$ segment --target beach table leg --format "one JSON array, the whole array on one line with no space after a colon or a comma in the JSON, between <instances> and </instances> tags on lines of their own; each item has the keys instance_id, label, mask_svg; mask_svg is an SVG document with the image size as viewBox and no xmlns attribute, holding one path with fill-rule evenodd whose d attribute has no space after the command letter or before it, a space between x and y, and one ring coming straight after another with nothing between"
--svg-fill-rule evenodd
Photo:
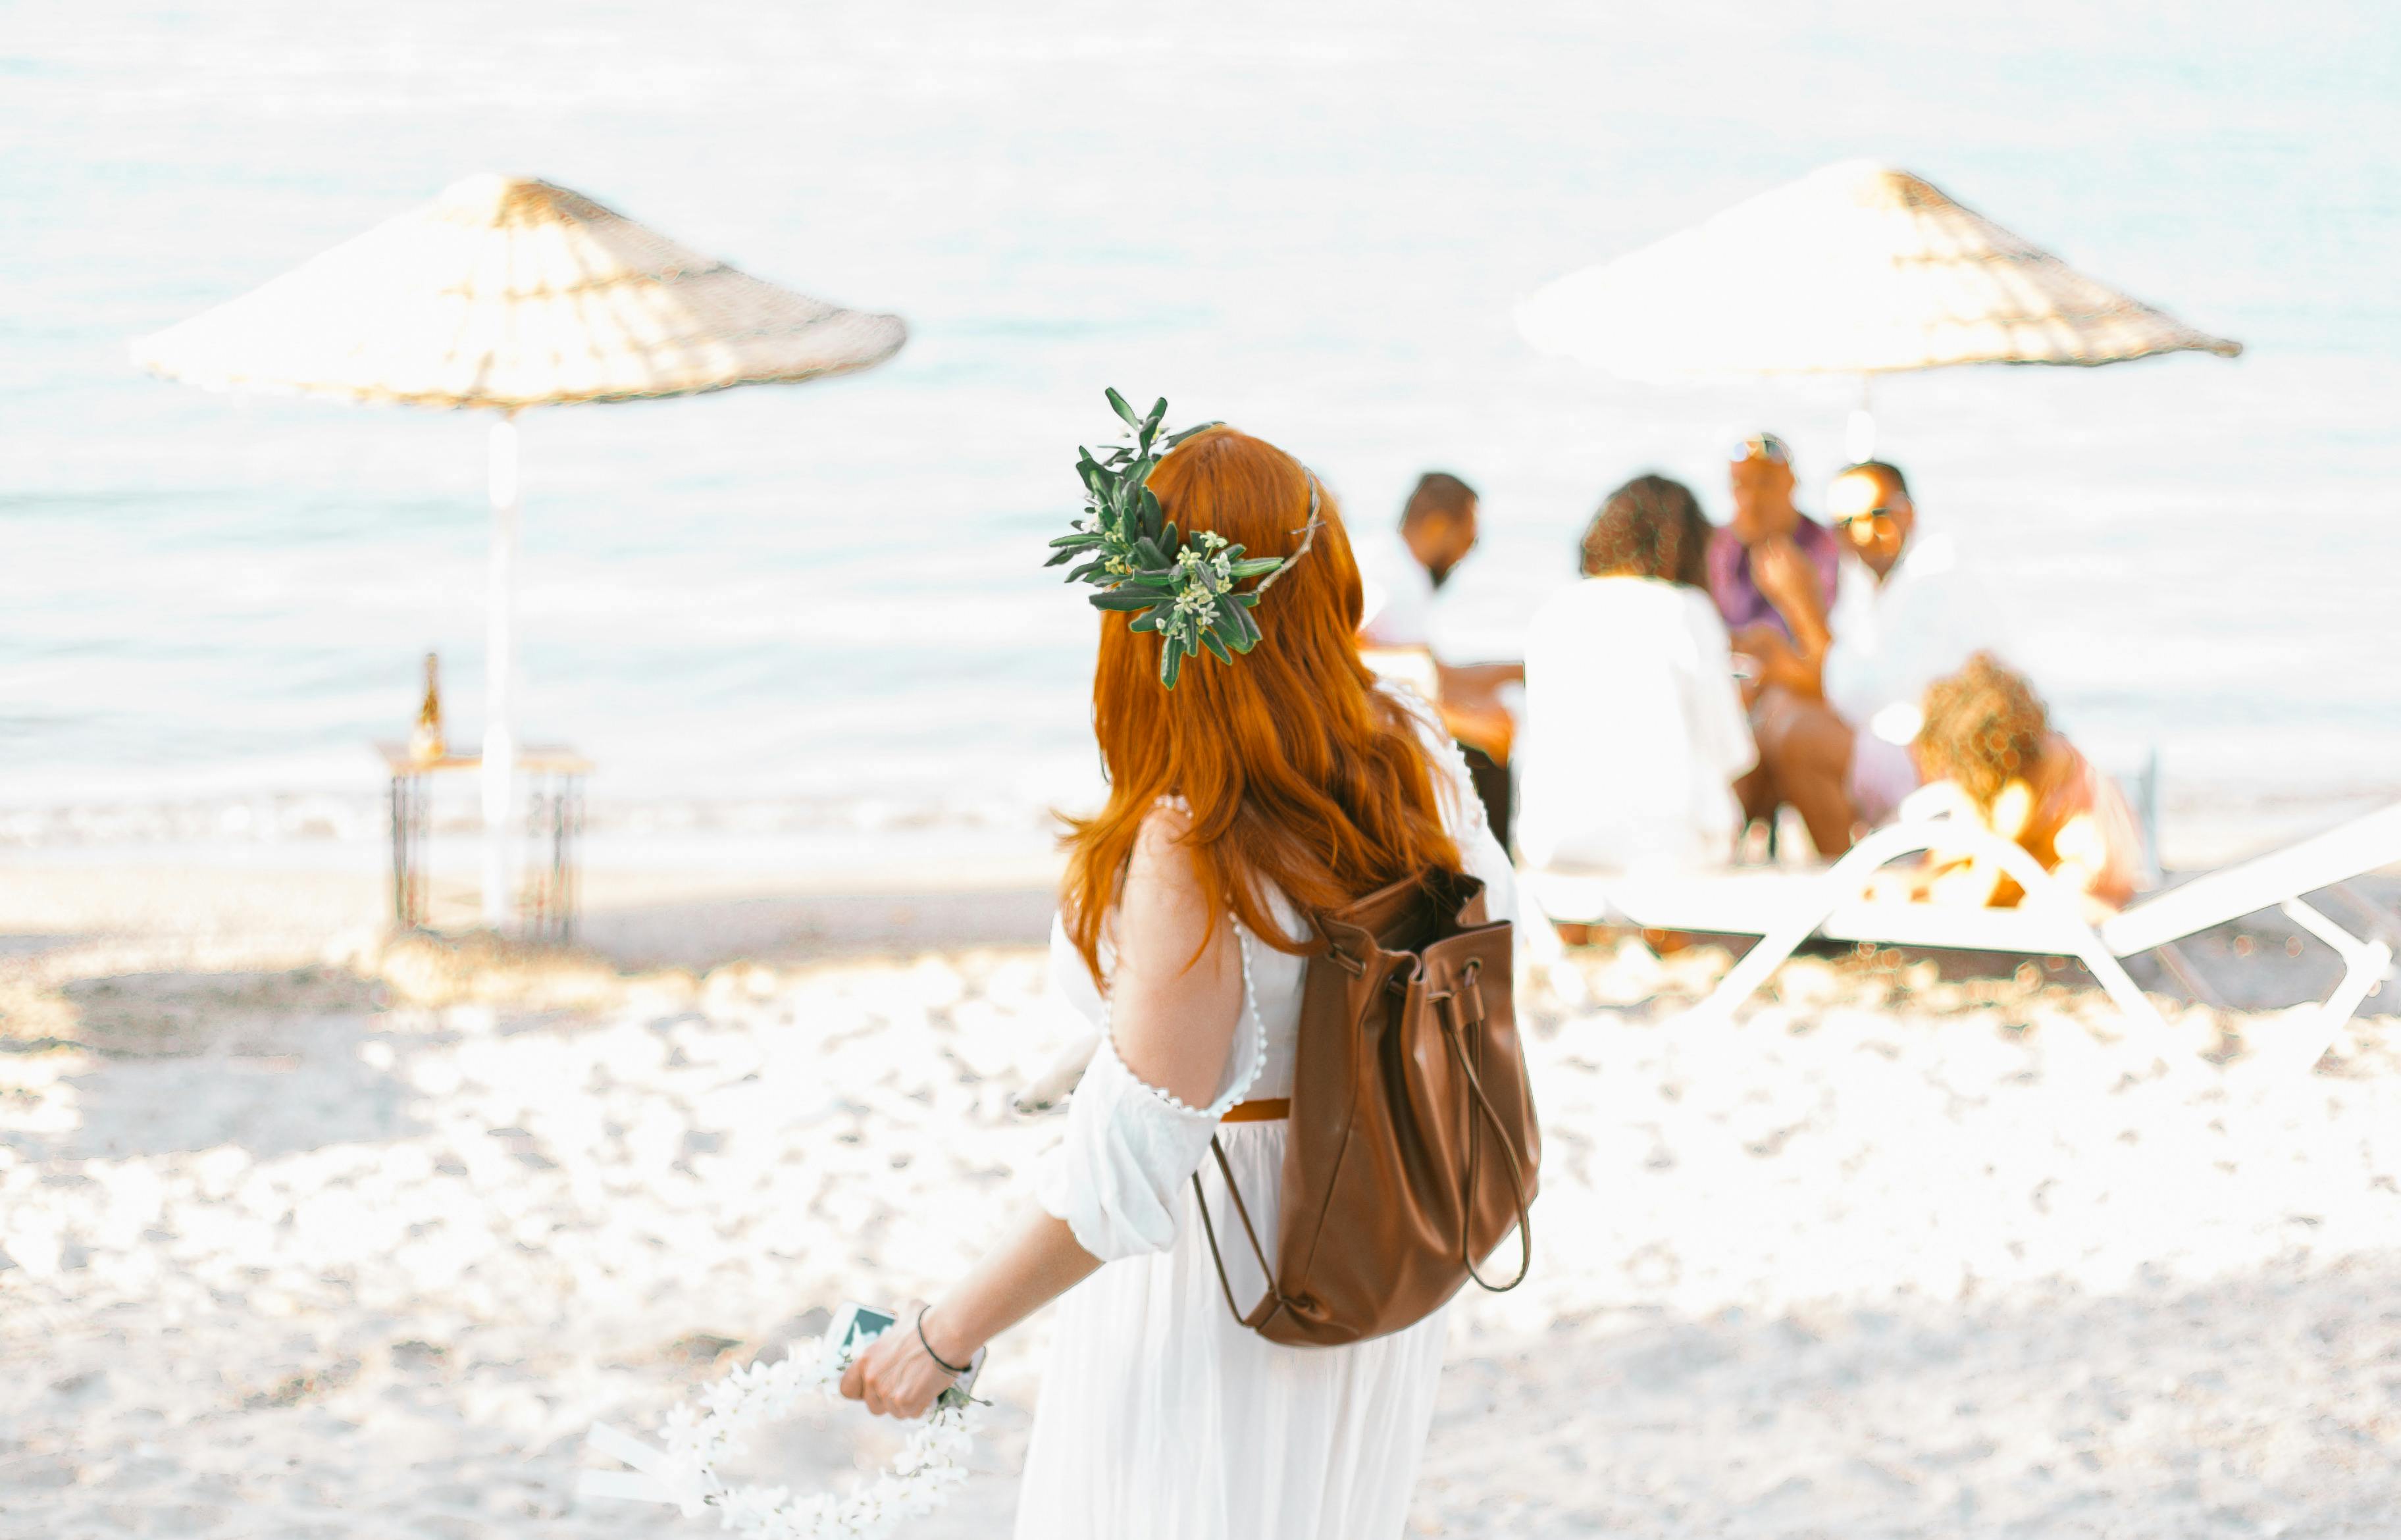
<instances>
[{"instance_id":1,"label":"beach table leg","mask_svg":"<svg viewBox=\"0 0 2401 1540\"><path fill-rule=\"evenodd\" d=\"M426 873L424 868L427 813L425 777L403 771L392 774L390 785L392 914L395 928L404 930L422 928L426 922Z\"/></svg>"},{"instance_id":2,"label":"beach table leg","mask_svg":"<svg viewBox=\"0 0 2401 1540\"><path fill-rule=\"evenodd\" d=\"M406 873L407 867L405 845L405 789L403 777L395 773L390 778L389 801L391 828L390 835L391 872L391 914L395 928L407 928Z\"/></svg>"},{"instance_id":3,"label":"beach table leg","mask_svg":"<svg viewBox=\"0 0 2401 1540\"><path fill-rule=\"evenodd\" d=\"M579 887L578 846L583 818L583 778L579 774L564 777L554 844L561 942L572 942L578 913Z\"/></svg>"},{"instance_id":4,"label":"beach table leg","mask_svg":"<svg viewBox=\"0 0 2401 1540\"><path fill-rule=\"evenodd\" d=\"M579 882L577 846L583 820L583 777L575 771L555 769L532 773L525 818L528 844L537 854L520 890L517 913L521 928L532 938L563 943L571 942L575 928Z\"/></svg>"}]
</instances>

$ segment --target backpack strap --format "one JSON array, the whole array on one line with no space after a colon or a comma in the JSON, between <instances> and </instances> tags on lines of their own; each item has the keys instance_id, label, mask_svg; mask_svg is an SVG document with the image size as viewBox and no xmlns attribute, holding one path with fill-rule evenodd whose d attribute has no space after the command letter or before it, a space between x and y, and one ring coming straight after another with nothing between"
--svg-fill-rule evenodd
<instances>
[{"instance_id":1,"label":"backpack strap","mask_svg":"<svg viewBox=\"0 0 2401 1540\"><path fill-rule=\"evenodd\" d=\"M1238 1324L1256 1330L1283 1302L1274 1280L1274 1272L1262 1246L1220 1141L1213 1134L1211 1148L1240 1220L1267 1283L1267 1291L1247 1317L1236 1302L1219 1249L1206 1197L1197 1170L1192 1178L1197 1203L1215 1270L1229 1311Z\"/></svg>"},{"instance_id":2,"label":"backpack strap","mask_svg":"<svg viewBox=\"0 0 2401 1540\"><path fill-rule=\"evenodd\" d=\"M1274 1271L1268 1258L1218 1136L1213 1132L1210 1148L1266 1283L1268 1290L1247 1317L1235 1300L1217 1242L1206 1195L1197 1169L1191 1177L1196 1203L1224 1296L1236 1323L1255 1330L1283 1307L1283 1299L1275 1285ZM1259 1020L1252 984L1248 939L1236 920L1244 997L1257 1040L1255 1048L1258 1063L1253 1070L1254 1080L1265 1059L1265 1024Z\"/></svg>"},{"instance_id":3,"label":"backpack strap","mask_svg":"<svg viewBox=\"0 0 2401 1540\"><path fill-rule=\"evenodd\" d=\"M1489 1101L1465 1046L1463 1028L1477 1024L1483 1020L1483 1003L1476 977L1481 964L1471 959L1451 989L1432 997L1444 1035L1471 1093L1471 1105L1467 1110L1467 1154L1461 1185L1462 1259L1471 1279L1489 1292L1508 1292L1522 1284L1530 1271L1530 1219L1520 1164L1508 1140L1504 1125ZM1466 1232L1475 1184L1479 1144L1477 1112L1491 1124L1516 1209L1521 1244L1521 1265L1510 1283L1496 1286L1487 1281L1477 1268ZM1462 1023L1461 997L1472 1014Z\"/></svg>"}]
</instances>

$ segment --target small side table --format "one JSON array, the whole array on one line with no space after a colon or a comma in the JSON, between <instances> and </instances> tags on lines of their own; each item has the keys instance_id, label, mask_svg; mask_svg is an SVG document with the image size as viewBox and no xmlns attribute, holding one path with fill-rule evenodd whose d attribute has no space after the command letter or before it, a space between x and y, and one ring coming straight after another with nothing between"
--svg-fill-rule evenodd
<instances>
[{"instance_id":1,"label":"small side table","mask_svg":"<svg viewBox=\"0 0 2401 1540\"><path fill-rule=\"evenodd\" d=\"M544 745L520 748L515 769L528 785L527 831L530 859L518 899L518 915L525 935L563 942L572 939L578 901L576 846L583 818L583 780L593 767L589 760L565 746ZM390 774L390 792L393 920L402 929L425 928L429 918L430 778L436 775L481 772L481 754L450 754L430 761L414 757L405 743L377 741L375 745Z\"/></svg>"}]
</instances>

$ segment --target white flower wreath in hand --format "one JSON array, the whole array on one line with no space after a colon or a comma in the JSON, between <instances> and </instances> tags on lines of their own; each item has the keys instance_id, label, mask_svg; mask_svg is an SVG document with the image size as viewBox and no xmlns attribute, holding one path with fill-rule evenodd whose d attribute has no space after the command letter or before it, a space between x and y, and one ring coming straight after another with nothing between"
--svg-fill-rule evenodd
<instances>
[{"instance_id":1,"label":"white flower wreath in hand","mask_svg":"<svg viewBox=\"0 0 2401 1540\"><path fill-rule=\"evenodd\" d=\"M587 1437L590 1447L632 1467L630 1471L583 1472L579 1493L674 1504L688 1518L717 1508L723 1529L757 1540L873 1540L889 1534L900 1519L931 1513L967 1475L958 1463L972 1441L978 1403L959 1389L946 1390L882 1474L845 1495L825 1492L795 1496L785 1487L730 1486L718 1476L716 1465L740 1452L752 1427L790 1416L805 1395L834 1400L850 1354L831 1352L822 1337L794 1341L783 1361L741 1366L689 1401L674 1408L660 1427L664 1449L645 1443L606 1423L596 1423Z\"/></svg>"}]
</instances>

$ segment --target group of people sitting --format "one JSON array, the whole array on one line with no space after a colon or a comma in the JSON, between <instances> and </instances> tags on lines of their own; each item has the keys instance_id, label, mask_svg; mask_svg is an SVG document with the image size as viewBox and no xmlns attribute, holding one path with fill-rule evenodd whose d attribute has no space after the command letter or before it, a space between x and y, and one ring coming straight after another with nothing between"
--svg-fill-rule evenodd
<instances>
[{"instance_id":1,"label":"group of people sitting","mask_svg":"<svg viewBox=\"0 0 2401 1540\"><path fill-rule=\"evenodd\" d=\"M1902 471L1880 460L1846 466L1827 489L1825 524L1799 511L1792 455L1781 438L1763 433L1743 440L1730 457L1731 521L1712 527L1690 488L1660 474L1639 475L1609 495L1579 543L1581 581L1544 603L1530 622L1523 664L1459 669L1434 662L1424 613L1434 592L1475 542L1475 495L1453 475L1429 474L1405 511L1394 559L1362 561L1368 574L1362 643L1371 662L1437 697L1475 765L1493 821L1530 864L1634 872L1707 869L1734 861L1750 826L1793 807L1822 857L1839 856L1865 831L1902 815L1960 818L2017 845L2093 906L2115 907L2131 896L2146 866L2140 831L2119 790L2053 727L2031 685L2010 666L2006 617L1941 530L1922 529ZM1898 879L1909 896L1994 906L2016 902L2019 886L1989 859L1941 850Z\"/></svg>"}]
</instances>

